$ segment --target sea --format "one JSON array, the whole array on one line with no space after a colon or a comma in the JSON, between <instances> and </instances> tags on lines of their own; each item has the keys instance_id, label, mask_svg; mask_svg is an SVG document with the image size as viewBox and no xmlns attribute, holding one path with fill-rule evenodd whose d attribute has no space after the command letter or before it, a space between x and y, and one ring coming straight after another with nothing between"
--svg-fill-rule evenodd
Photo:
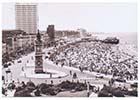
<instances>
[{"instance_id":1,"label":"sea","mask_svg":"<svg viewBox=\"0 0 140 100\"><path fill-rule=\"evenodd\" d=\"M138 33L136 32L128 32L122 33L124 32L120 32L116 33L93 33L92 36L96 36L101 39L104 39L108 37L116 37L120 40L120 44L124 45L128 44L126 45L132 45L133 46L135 51L138 51Z\"/></svg>"}]
</instances>

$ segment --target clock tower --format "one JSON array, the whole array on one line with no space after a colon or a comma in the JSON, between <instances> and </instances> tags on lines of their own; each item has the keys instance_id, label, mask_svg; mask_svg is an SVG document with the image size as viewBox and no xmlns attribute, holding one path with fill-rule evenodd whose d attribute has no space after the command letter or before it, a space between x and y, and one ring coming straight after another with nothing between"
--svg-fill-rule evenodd
<instances>
[{"instance_id":1,"label":"clock tower","mask_svg":"<svg viewBox=\"0 0 140 100\"><path fill-rule=\"evenodd\" d=\"M42 43L41 36L39 32L39 29L38 32L36 36L35 45L35 73L44 73L43 68L43 63L42 54L43 56L42 49Z\"/></svg>"}]
</instances>

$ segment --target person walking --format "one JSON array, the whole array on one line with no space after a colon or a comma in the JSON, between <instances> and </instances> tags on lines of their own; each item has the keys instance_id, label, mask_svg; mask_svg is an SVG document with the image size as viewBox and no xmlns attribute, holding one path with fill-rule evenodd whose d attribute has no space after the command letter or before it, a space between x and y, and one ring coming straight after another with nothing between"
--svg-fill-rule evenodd
<instances>
[{"instance_id":1,"label":"person walking","mask_svg":"<svg viewBox=\"0 0 140 100\"><path fill-rule=\"evenodd\" d=\"M70 77L72 75L72 71L70 69Z\"/></svg>"}]
</instances>

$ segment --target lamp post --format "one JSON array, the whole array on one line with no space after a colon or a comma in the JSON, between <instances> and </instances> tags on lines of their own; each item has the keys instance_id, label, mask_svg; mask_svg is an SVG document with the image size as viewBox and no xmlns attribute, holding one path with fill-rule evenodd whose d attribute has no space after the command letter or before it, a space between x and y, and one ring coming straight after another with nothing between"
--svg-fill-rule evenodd
<instances>
[{"instance_id":1,"label":"lamp post","mask_svg":"<svg viewBox=\"0 0 140 100\"><path fill-rule=\"evenodd\" d=\"M89 87L89 82L87 82L87 94L88 98L90 94Z\"/></svg>"},{"instance_id":2,"label":"lamp post","mask_svg":"<svg viewBox=\"0 0 140 100\"><path fill-rule=\"evenodd\" d=\"M8 83L8 74L5 70L6 78L6 83Z\"/></svg>"},{"instance_id":3,"label":"lamp post","mask_svg":"<svg viewBox=\"0 0 140 100\"><path fill-rule=\"evenodd\" d=\"M12 80L12 71L11 73L11 82Z\"/></svg>"},{"instance_id":4,"label":"lamp post","mask_svg":"<svg viewBox=\"0 0 140 100\"><path fill-rule=\"evenodd\" d=\"M5 74L5 78L7 79L4 79L4 83L8 82L8 76L6 72L7 67L8 69L8 64L7 63L3 65L4 70Z\"/></svg>"}]
</instances>

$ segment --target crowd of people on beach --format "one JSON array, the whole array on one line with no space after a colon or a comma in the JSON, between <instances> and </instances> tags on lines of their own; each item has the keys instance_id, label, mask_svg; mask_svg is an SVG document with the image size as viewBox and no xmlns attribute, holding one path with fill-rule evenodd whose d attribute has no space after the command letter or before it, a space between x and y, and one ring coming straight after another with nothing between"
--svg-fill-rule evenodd
<instances>
[{"instance_id":1,"label":"crowd of people on beach","mask_svg":"<svg viewBox=\"0 0 140 100\"><path fill-rule=\"evenodd\" d=\"M63 41L59 42L61 41L56 42L52 49L48 53L47 58L52 61L57 65L72 67L78 68L81 72L87 71L101 73L107 75L111 75L115 76L120 77L127 80L137 80L138 78L138 61L133 58L136 57L131 55L127 52L122 51L119 49L119 45L114 44L102 43L101 41L97 41L79 40L70 42L61 40ZM57 95L61 90L62 92L65 88L67 90L71 90L75 89L75 91L80 91L85 90L87 89L87 85L83 83L79 83L78 80L76 83L68 81L63 81L56 85L53 85L53 81L51 81L51 84L42 83L35 86L33 82L31 81L30 81L26 83L23 81L18 83L18 84L13 81L12 82L2 87L2 94L8 97L7 92L7 91L11 90L15 90L14 95L15 96L25 97L28 96L42 96L42 94L53 95ZM112 82L113 81L109 81L109 87L105 86L101 89L95 89L98 88L95 86L91 87L94 89L91 90L96 90L96 92L94 91L92 92L98 93L98 96L114 96L112 95L119 96L125 96L123 95L118 95L118 94L121 90L121 93L129 95L137 96L137 89L130 91L127 88L119 89L119 87L113 87ZM73 78L74 79L78 79L77 74L70 71L70 73L69 73ZM117 88L117 92L114 93L113 90L114 92ZM92 87L96 87L96 88L94 88Z\"/></svg>"},{"instance_id":2,"label":"crowd of people on beach","mask_svg":"<svg viewBox=\"0 0 140 100\"><path fill-rule=\"evenodd\" d=\"M58 65L59 64L62 66L66 66L78 68L82 72L85 70L92 71L105 74L106 75L110 75L117 76L123 78L127 80L137 80L138 76L137 77L138 71L138 61L134 59L134 56L129 55L128 52L122 52L119 48L119 43L118 45L106 43L103 43L99 41L77 41L73 43L68 43L64 42L62 45L62 43L56 46L53 49L49 55L49 59Z\"/></svg>"}]
</instances>

